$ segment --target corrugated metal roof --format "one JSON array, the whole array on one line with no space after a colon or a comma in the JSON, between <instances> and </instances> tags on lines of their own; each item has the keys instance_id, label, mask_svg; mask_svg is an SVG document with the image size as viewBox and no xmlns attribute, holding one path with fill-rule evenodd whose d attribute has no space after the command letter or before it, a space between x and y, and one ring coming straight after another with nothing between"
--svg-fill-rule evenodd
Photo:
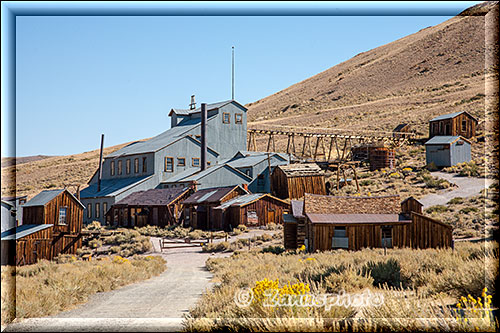
<instances>
[{"instance_id":1,"label":"corrugated metal roof","mask_svg":"<svg viewBox=\"0 0 500 333\"><path fill-rule=\"evenodd\" d=\"M186 188L169 188L167 189L152 189L144 191L140 191L132 193L126 197L114 204L116 205L121 205L144 206L150 206L167 205L176 199L190 189Z\"/></svg>"},{"instance_id":2,"label":"corrugated metal roof","mask_svg":"<svg viewBox=\"0 0 500 333\"><path fill-rule=\"evenodd\" d=\"M217 209L225 209L231 206L244 206L244 205L259 199L267 194L260 193L257 193L253 194L248 194L239 196L232 199L214 208Z\"/></svg>"},{"instance_id":3,"label":"corrugated metal roof","mask_svg":"<svg viewBox=\"0 0 500 333\"><path fill-rule=\"evenodd\" d=\"M233 102L235 103L246 110L248 109L236 101L234 100L227 100L225 101L208 104L206 106L207 111L209 111L220 108L228 104ZM201 106L193 110L185 109L177 109L173 108L169 114L169 116L172 112L181 115L190 115L192 114L201 112Z\"/></svg>"},{"instance_id":4,"label":"corrugated metal roof","mask_svg":"<svg viewBox=\"0 0 500 333\"><path fill-rule=\"evenodd\" d=\"M97 183L92 184L80 192L80 197L83 198L101 197L110 196L114 196L152 177L152 175L148 176L129 178L125 178L105 179L101 180L101 191L97 191Z\"/></svg>"},{"instance_id":5,"label":"corrugated metal roof","mask_svg":"<svg viewBox=\"0 0 500 333\"><path fill-rule=\"evenodd\" d=\"M64 191L64 189L58 189L54 190L45 190L41 192L34 197L25 204L24 203L23 207L38 206L43 206L49 202Z\"/></svg>"},{"instance_id":6,"label":"corrugated metal roof","mask_svg":"<svg viewBox=\"0 0 500 333\"><path fill-rule=\"evenodd\" d=\"M467 140L464 138L460 136L435 136L426 142L425 141L425 145L440 144L450 144L460 139L461 139L469 143L470 143L469 140Z\"/></svg>"},{"instance_id":7,"label":"corrugated metal roof","mask_svg":"<svg viewBox=\"0 0 500 333\"><path fill-rule=\"evenodd\" d=\"M293 216L297 218L302 218L304 217L303 213L304 201L302 200L291 200L291 205Z\"/></svg>"},{"instance_id":8,"label":"corrugated metal roof","mask_svg":"<svg viewBox=\"0 0 500 333\"><path fill-rule=\"evenodd\" d=\"M458 112L452 113L438 116L430 120L430 122L435 121L449 119L454 118L459 115L463 113L465 113L475 120L476 122L477 120L477 119L469 113L466 111L460 111Z\"/></svg>"},{"instance_id":9,"label":"corrugated metal roof","mask_svg":"<svg viewBox=\"0 0 500 333\"><path fill-rule=\"evenodd\" d=\"M182 182L184 178L190 177L201 170L200 168L189 168L173 176L162 182L163 184L169 183Z\"/></svg>"},{"instance_id":10,"label":"corrugated metal roof","mask_svg":"<svg viewBox=\"0 0 500 333\"><path fill-rule=\"evenodd\" d=\"M1 233L1 241L8 240L16 240L27 236L34 233L48 228L53 227L53 224L27 224L12 228Z\"/></svg>"},{"instance_id":11,"label":"corrugated metal roof","mask_svg":"<svg viewBox=\"0 0 500 333\"><path fill-rule=\"evenodd\" d=\"M205 189L197 191L184 201L185 204L199 204L203 202L208 203L214 203L219 201L225 196L239 186L227 186L229 187L224 187Z\"/></svg>"},{"instance_id":12,"label":"corrugated metal roof","mask_svg":"<svg viewBox=\"0 0 500 333\"><path fill-rule=\"evenodd\" d=\"M245 178L249 181L252 181L252 178L238 170L227 164L216 164L216 165L208 167L208 168L200 172L196 173L191 176L182 179L182 182L191 181L198 181L208 175L217 170L221 168L226 168L235 173Z\"/></svg>"},{"instance_id":13,"label":"corrugated metal roof","mask_svg":"<svg viewBox=\"0 0 500 333\"><path fill-rule=\"evenodd\" d=\"M373 224L400 223L411 223L411 220L408 220L404 215L400 214L323 214L305 213L312 223L321 223L344 224L364 224L368 223Z\"/></svg>"},{"instance_id":14,"label":"corrugated metal roof","mask_svg":"<svg viewBox=\"0 0 500 333\"><path fill-rule=\"evenodd\" d=\"M309 175L324 175L324 173L320 167L317 164L313 163L294 163L296 164L291 164L279 166L280 169L289 177Z\"/></svg>"}]
</instances>

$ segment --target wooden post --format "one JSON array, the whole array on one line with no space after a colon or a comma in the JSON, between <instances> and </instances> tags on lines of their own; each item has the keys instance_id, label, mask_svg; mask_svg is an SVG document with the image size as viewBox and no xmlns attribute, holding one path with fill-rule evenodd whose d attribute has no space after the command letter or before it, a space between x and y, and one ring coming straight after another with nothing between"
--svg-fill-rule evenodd
<instances>
[{"instance_id":1,"label":"wooden post","mask_svg":"<svg viewBox=\"0 0 500 333\"><path fill-rule=\"evenodd\" d=\"M351 167L353 171L356 185L358 193L359 192L360 192L359 184L358 182L357 175L355 167L351 165Z\"/></svg>"},{"instance_id":2,"label":"wooden post","mask_svg":"<svg viewBox=\"0 0 500 333\"><path fill-rule=\"evenodd\" d=\"M320 141L320 137L318 135L316 142L316 147L315 147L313 159L316 161L317 159L317 154Z\"/></svg>"},{"instance_id":3,"label":"wooden post","mask_svg":"<svg viewBox=\"0 0 500 333\"><path fill-rule=\"evenodd\" d=\"M286 153L289 154L290 146L291 139L291 135L289 133L288 135L288 139Z\"/></svg>"},{"instance_id":4,"label":"wooden post","mask_svg":"<svg viewBox=\"0 0 500 333\"><path fill-rule=\"evenodd\" d=\"M327 160L329 163L331 156L331 151L333 147L332 148L333 142L333 137L331 137L329 151L328 156L328 160Z\"/></svg>"},{"instance_id":5,"label":"wooden post","mask_svg":"<svg viewBox=\"0 0 500 333\"><path fill-rule=\"evenodd\" d=\"M339 190L339 179L340 173L339 175L340 171L340 164L337 164L337 176L336 178L337 182L336 187L338 192Z\"/></svg>"},{"instance_id":6,"label":"wooden post","mask_svg":"<svg viewBox=\"0 0 500 333\"><path fill-rule=\"evenodd\" d=\"M307 140L307 136L305 134L304 136L304 140L302 150L302 159L305 155L305 149Z\"/></svg>"},{"instance_id":7,"label":"wooden post","mask_svg":"<svg viewBox=\"0 0 500 333\"><path fill-rule=\"evenodd\" d=\"M345 138L344 145L343 149L342 154L341 160L344 160L344 158L347 146L347 138Z\"/></svg>"},{"instance_id":8,"label":"wooden post","mask_svg":"<svg viewBox=\"0 0 500 333\"><path fill-rule=\"evenodd\" d=\"M340 155L338 144L337 137L335 137L335 141L336 151L337 154L336 159L339 159Z\"/></svg>"},{"instance_id":9,"label":"wooden post","mask_svg":"<svg viewBox=\"0 0 500 333\"><path fill-rule=\"evenodd\" d=\"M269 131L269 136L267 148L267 152L271 151L270 150L272 135Z\"/></svg>"},{"instance_id":10,"label":"wooden post","mask_svg":"<svg viewBox=\"0 0 500 333\"><path fill-rule=\"evenodd\" d=\"M252 137L253 141L254 151L257 151L256 137L256 133L254 131L253 135L253 139Z\"/></svg>"}]
</instances>

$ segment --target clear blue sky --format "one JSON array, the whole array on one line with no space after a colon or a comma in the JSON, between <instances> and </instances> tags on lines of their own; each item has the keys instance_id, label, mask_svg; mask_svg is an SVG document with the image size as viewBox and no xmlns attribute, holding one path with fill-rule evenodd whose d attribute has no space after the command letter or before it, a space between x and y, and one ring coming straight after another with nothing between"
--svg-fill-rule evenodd
<instances>
[{"instance_id":1,"label":"clear blue sky","mask_svg":"<svg viewBox=\"0 0 500 333\"><path fill-rule=\"evenodd\" d=\"M172 108L187 108L190 96L195 93L197 102L213 102L231 99L231 46L235 45L236 79L235 99L244 104L258 100L323 71L360 53L393 41L427 27L438 24L450 18L441 16L342 16L320 17L131 17L47 17L17 17L16 38L16 104L17 156L75 154L99 148L101 132L105 134L105 146L151 137L169 128L168 111ZM457 13L478 2L466 2L449 6L457 9Z\"/></svg>"}]
</instances>

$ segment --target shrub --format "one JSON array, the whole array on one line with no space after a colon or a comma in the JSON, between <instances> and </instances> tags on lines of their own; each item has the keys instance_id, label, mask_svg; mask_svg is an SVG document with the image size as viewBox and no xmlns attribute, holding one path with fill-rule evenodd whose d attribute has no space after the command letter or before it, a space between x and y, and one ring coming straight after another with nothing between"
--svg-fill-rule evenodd
<instances>
[{"instance_id":1,"label":"shrub","mask_svg":"<svg viewBox=\"0 0 500 333\"><path fill-rule=\"evenodd\" d=\"M270 224L269 222L266 226L266 229L269 230L275 230L277 229L277 225L276 224L271 222Z\"/></svg>"},{"instance_id":2,"label":"shrub","mask_svg":"<svg viewBox=\"0 0 500 333\"><path fill-rule=\"evenodd\" d=\"M458 212L466 214L470 212L477 212L478 210L478 208L474 207L467 207L463 208Z\"/></svg>"},{"instance_id":3,"label":"shrub","mask_svg":"<svg viewBox=\"0 0 500 333\"><path fill-rule=\"evenodd\" d=\"M449 205L456 204L460 204L464 202L464 199L461 197L456 197L454 198L450 200L449 200L447 204Z\"/></svg>"},{"instance_id":4,"label":"shrub","mask_svg":"<svg viewBox=\"0 0 500 333\"><path fill-rule=\"evenodd\" d=\"M352 269L347 269L337 274L333 273L329 275L325 278L325 283L327 292L338 293L342 291L349 292L360 290L373 286L375 280L369 275L361 275Z\"/></svg>"},{"instance_id":5,"label":"shrub","mask_svg":"<svg viewBox=\"0 0 500 333\"><path fill-rule=\"evenodd\" d=\"M262 253L272 253L278 255L284 252L285 252L285 248L279 245L275 246L270 246L266 247L261 250Z\"/></svg>"},{"instance_id":6,"label":"shrub","mask_svg":"<svg viewBox=\"0 0 500 333\"><path fill-rule=\"evenodd\" d=\"M89 241L89 247L93 249L94 249L98 248L102 246L102 241L101 241L97 239L92 239L94 240Z\"/></svg>"},{"instance_id":7,"label":"shrub","mask_svg":"<svg viewBox=\"0 0 500 333\"><path fill-rule=\"evenodd\" d=\"M230 250L230 246L229 242L220 242L216 243L208 243L202 246L202 252L225 252L229 250Z\"/></svg>"},{"instance_id":8,"label":"shrub","mask_svg":"<svg viewBox=\"0 0 500 333\"><path fill-rule=\"evenodd\" d=\"M373 278L373 285L379 287L386 285L390 287L400 287L401 283L401 270L400 265L398 261L392 258L391 258L385 262L380 262L376 263L370 260L362 269L363 275L367 273Z\"/></svg>"},{"instance_id":9,"label":"shrub","mask_svg":"<svg viewBox=\"0 0 500 333\"><path fill-rule=\"evenodd\" d=\"M445 206L441 205L435 205L430 207L425 210L427 214L435 213L433 212L440 213L447 212L448 210L449 209Z\"/></svg>"},{"instance_id":10,"label":"shrub","mask_svg":"<svg viewBox=\"0 0 500 333\"><path fill-rule=\"evenodd\" d=\"M365 180L361 180L359 183L360 186L366 186L374 184L374 180L368 179L363 179Z\"/></svg>"},{"instance_id":11,"label":"shrub","mask_svg":"<svg viewBox=\"0 0 500 333\"><path fill-rule=\"evenodd\" d=\"M241 232L248 232L248 230L247 226L243 225L241 225L241 224L237 226L237 229Z\"/></svg>"}]
</instances>

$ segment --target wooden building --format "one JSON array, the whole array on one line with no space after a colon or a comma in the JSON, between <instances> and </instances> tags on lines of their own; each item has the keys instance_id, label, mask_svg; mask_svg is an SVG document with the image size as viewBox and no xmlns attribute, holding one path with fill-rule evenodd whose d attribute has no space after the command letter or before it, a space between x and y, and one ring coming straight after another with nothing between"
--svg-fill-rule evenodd
<instances>
[{"instance_id":1,"label":"wooden building","mask_svg":"<svg viewBox=\"0 0 500 333\"><path fill-rule=\"evenodd\" d=\"M478 124L478 119L477 119L466 111L461 111L455 113L443 115L434 118L429 121L429 138L436 136L462 136L468 139L473 138L476 134L476 128Z\"/></svg>"},{"instance_id":2,"label":"wooden building","mask_svg":"<svg viewBox=\"0 0 500 333\"><path fill-rule=\"evenodd\" d=\"M249 194L248 190L238 185L237 186L233 186L214 188L199 190L194 193L185 200L183 201L186 221L185 225L190 226L196 229L209 230L223 230L222 220L214 215L214 208L238 196L242 195Z\"/></svg>"},{"instance_id":3,"label":"wooden building","mask_svg":"<svg viewBox=\"0 0 500 333\"><path fill-rule=\"evenodd\" d=\"M393 131L393 137L396 138L403 138L407 135L411 133L411 128L410 124L406 123L402 123L395 127Z\"/></svg>"},{"instance_id":4,"label":"wooden building","mask_svg":"<svg viewBox=\"0 0 500 333\"><path fill-rule=\"evenodd\" d=\"M184 211L182 202L190 196L195 190L191 187L187 188L179 188L153 189L135 192L131 194L114 204L108 212L106 217L109 224L124 227L142 227L146 225L152 225L162 227L170 226L180 224L184 221Z\"/></svg>"},{"instance_id":5,"label":"wooden building","mask_svg":"<svg viewBox=\"0 0 500 333\"><path fill-rule=\"evenodd\" d=\"M460 136L436 136L425 142L426 156L426 163L429 164L433 163L438 167L449 167L459 163L468 162L471 160L471 148L472 142L465 138Z\"/></svg>"},{"instance_id":6,"label":"wooden building","mask_svg":"<svg viewBox=\"0 0 500 333\"><path fill-rule=\"evenodd\" d=\"M300 247L305 244L306 232L306 219L303 213L303 208L304 200L291 200L291 214L284 214L283 218L284 222L284 243L285 249L295 249Z\"/></svg>"},{"instance_id":7,"label":"wooden building","mask_svg":"<svg viewBox=\"0 0 500 333\"><path fill-rule=\"evenodd\" d=\"M325 175L322 169L315 163L298 164L293 164L277 166L272 173L271 178L271 191L274 196L281 199L298 199L303 197L305 193L326 194Z\"/></svg>"},{"instance_id":8,"label":"wooden building","mask_svg":"<svg viewBox=\"0 0 500 333\"><path fill-rule=\"evenodd\" d=\"M50 260L60 254L75 254L77 249L82 246L82 234L83 212L84 206L68 190L50 190L42 191L23 206L23 225L10 229L2 233L2 243L11 249L16 249L14 258L9 258L8 261L17 265L32 264L41 258Z\"/></svg>"},{"instance_id":9,"label":"wooden building","mask_svg":"<svg viewBox=\"0 0 500 333\"><path fill-rule=\"evenodd\" d=\"M439 221L432 219L421 214L421 204L412 198L399 203L399 196L366 197L326 196L306 194L304 198L303 213L306 220L306 237L305 244L309 251L339 249L358 250L364 248L389 247L431 248L450 247L452 243L452 227Z\"/></svg>"},{"instance_id":10,"label":"wooden building","mask_svg":"<svg viewBox=\"0 0 500 333\"><path fill-rule=\"evenodd\" d=\"M251 227L265 226L270 223L283 224L283 215L289 212L290 208L290 203L272 196L269 194L256 193L237 196L232 199L227 201L213 209L214 225L221 226L225 230L230 230L240 225L244 225Z\"/></svg>"}]
</instances>

